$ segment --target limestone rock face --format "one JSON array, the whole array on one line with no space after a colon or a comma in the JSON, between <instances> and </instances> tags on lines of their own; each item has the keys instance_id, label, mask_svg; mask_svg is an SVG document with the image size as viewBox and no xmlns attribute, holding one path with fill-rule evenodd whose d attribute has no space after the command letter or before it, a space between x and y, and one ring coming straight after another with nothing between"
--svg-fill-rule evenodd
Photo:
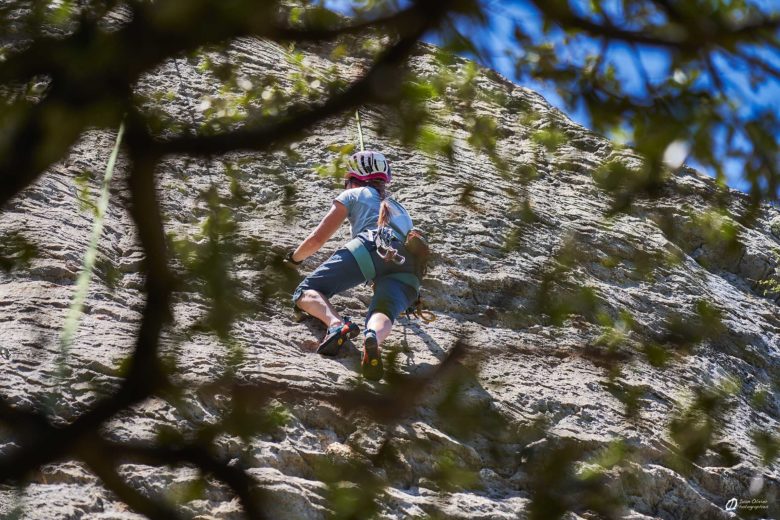
<instances>
[{"instance_id":1,"label":"limestone rock face","mask_svg":"<svg viewBox=\"0 0 780 520\"><path fill-rule=\"evenodd\" d=\"M370 468L390 484L376 495L379 518L526 518L535 488L536 469L556 447L571 446L593 462L620 438L633 451L630 461L604 474L625 504L625 518L730 518L723 508L728 499L762 497L777 514L780 466L764 466L751 434L754 428L777 432L780 425L780 308L757 284L777 272L778 210L766 206L749 228L736 221L748 203L736 191L728 194L731 216L712 212L718 191L713 181L687 168L670 176L659 199L638 199L629 211L609 217L612 199L593 178L602 165L616 160L631 170L641 169L642 159L568 120L538 95L485 70L474 79L476 112L495 121L501 133L496 152L506 159L509 175L501 175L488 157L468 144L468 121L431 101L435 128L454 137L454 161L428 158L383 135L391 120L377 107L362 110L368 144L387 153L395 171L392 193L429 234L436 255L421 296L439 319L428 325L401 317L385 347L401 375L426 376L461 338L480 367L456 397L478 412L476 422L498 415L516 433L544 424L545 434L491 439L488 430L469 436L451 430L438 414L448 386L435 384L401 421L385 427L356 411L341 410L329 398L360 380L358 346L351 345L335 359L312 353L323 329L311 319L295 321L288 296L298 279L282 282L282 290L268 295L263 288L279 281L268 250L236 255L234 275L244 297L258 306L233 324L231 344L191 328L208 313L208 303L193 286L177 291L173 325L165 332L163 354L176 362L175 378L189 389L213 381L230 368L247 383L279 383L307 396L279 402L287 419L281 428L245 442L229 435L217 439L221 455L238 458L270 496L269 519L320 519L330 515L328 496L333 489L319 471L322 462L371 461ZM103 172L115 135L97 130L85 134L72 153L2 211L0 233L21 233L40 250L28 268L0 274L2 355L0 393L18 407L47 405L66 418L78 415L121 379L121 361L131 353L143 303L142 252L125 206L127 161L120 157L85 313L66 361L70 374L57 379L58 340L89 238L93 214L80 207L76 176L86 170ZM356 142L350 114L326 122L292 148L298 155L237 153L228 156L247 202L229 209L237 224L236 242L262 244L274 251L295 247L322 218L339 188L314 169L333 160L331 146ZM44 467L23 490L5 489L0 496L0 514L21 508L23 518L140 519L79 462L63 461ZM226 197L229 185L223 161L168 157L158 168L158 191L169 232L193 240L208 209L201 195L214 179ZM670 421L690 404L695 387L720 385L737 381L714 446L726 447L732 458L713 447L685 472L667 461ZM195 469L124 464L118 472L142 493L180 501L184 512L197 518L242 518L241 506L225 487L209 481L198 496L185 499L199 477ZM153 439L163 427L185 432L218 420L225 404L187 391L177 407L156 398L133 408L103 428L106 437L120 441ZM198 70L197 63L181 59L162 66L138 85L138 92L174 92L164 110L181 119L199 118L198 106L204 96L217 95L211 76ZM271 73L287 82L293 69L286 49L264 42L243 39L229 50L243 61L242 72L249 79ZM365 286L333 298L338 309L361 322L371 292ZM647 362L654 349L670 350L677 322L698 332L660 368ZM304 50L307 66L322 72L335 65L346 77L361 60L347 58L332 64L329 51ZM349 237L348 225L299 270L304 275ZM739 244L731 247L708 239L707 230L725 223L736 228ZM422 45L410 63L422 77L434 70L433 49ZM443 462L469 476L450 488L439 485ZM557 148L544 147L538 132L553 129L566 137ZM23 439L1 438L0 452L6 452ZM717 313L719 326L702 319L702 309ZM521 186L517 172L532 170L536 176ZM391 458L375 458L385 444L393 449ZM625 406L632 398L637 414L629 419Z\"/></svg>"}]
</instances>

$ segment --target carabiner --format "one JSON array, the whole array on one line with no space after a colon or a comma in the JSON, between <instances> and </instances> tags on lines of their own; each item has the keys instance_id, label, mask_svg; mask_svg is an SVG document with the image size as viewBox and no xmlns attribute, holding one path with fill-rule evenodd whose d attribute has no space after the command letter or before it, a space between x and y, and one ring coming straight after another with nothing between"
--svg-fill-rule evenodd
<instances>
[{"instance_id":1,"label":"carabiner","mask_svg":"<svg viewBox=\"0 0 780 520\"><path fill-rule=\"evenodd\" d=\"M376 249L377 255L381 258L386 261L389 261L388 255L392 254L390 248L388 248L378 244ZM381 251L385 251L384 253Z\"/></svg>"},{"instance_id":2,"label":"carabiner","mask_svg":"<svg viewBox=\"0 0 780 520\"><path fill-rule=\"evenodd\" d=\"M388 262L391 261L397 265L403 265L405 262L405 257L399 254L395 248L378 245L376 250L379 257ZM383 255L382 250L386 250Z\"/></svg>"}]
</instances>

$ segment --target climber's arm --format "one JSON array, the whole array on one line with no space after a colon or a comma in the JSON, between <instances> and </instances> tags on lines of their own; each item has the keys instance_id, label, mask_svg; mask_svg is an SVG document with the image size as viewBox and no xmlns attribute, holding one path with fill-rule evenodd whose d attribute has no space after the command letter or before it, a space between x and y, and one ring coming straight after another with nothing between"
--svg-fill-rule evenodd
<instances>
[{"instance_id":1,"label":"climber's arm","mask_svg":"<svg viewBox=\"0 0 780 520\"><path fill-rule=\"evenodd\" d=\"M348 213L346 206L340 202L334 201L332 207L319 224L303 242L298 247L293 253L292 258L294 262L300 262L318 251L331 237L338 229L346 218Z\"/></svg>"}]
</instances>

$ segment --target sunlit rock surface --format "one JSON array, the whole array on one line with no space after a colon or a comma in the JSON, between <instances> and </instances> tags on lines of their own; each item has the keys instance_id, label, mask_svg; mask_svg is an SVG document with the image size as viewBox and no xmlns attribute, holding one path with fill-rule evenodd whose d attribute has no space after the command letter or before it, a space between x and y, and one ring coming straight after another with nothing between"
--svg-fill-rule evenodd
<instances>
[{"instance_id":1,"label":"sunlit rock surface","mask_svg":"<svg viewBox=\"0 0 780 520\"><path fill-rule=\"evenodd\" d=\"M448 387L435 384L399 423L382 427L359 413L337 408L329 398L360 381L357 345L333 360L312 353L323 329L312 320L295 321L289 300L290 281L275 292L266 289L281 278L271 265L274 252L297 245L324 214L339 188L314 169L333 160L332 146L357 142L352 114L326 122L293 147L296 154L232 154L229 158L247 201L232 208L239 244L260 244L256 254L242 253L234 259L242 296L256 306L234 324L232 345L191 328L207 314L208 302L195 290L176 293L175 326L165 332L163 354L176 362L175 377L189 389L215 380L232 368L242 382L288 385L306 395L285 403L288 419L282 429L254 437L248 444L228 435L217 440L222 454L240 461L272 498L266 505L269 519L319 519L329 516L328 487L321 474L322 462L376 460L372 471L390 484L375 495L380 518L525 518L529 511L537 469L557 446L574 446L580 460L595 462L619 438L633 451L629 462L604 474L612 490L625 502L625 518L729 518L722 508L731 497L748 500L752 490L777 510L780 467L764 467L750 431L779 431L780 309L756 284L778 268L770 250L780 246L779 211L766 207L749 229L735 222L740 245L730 248L709 241L699 221L713 209L718 191L713 181L687 168L671 177L658 200L639 199L629 211L609 217L612 198L592 180L599 166L615 159L636 170L642 160L568 120L540 96L484 70L475 79L477 113L495 119L501 135L496 151L507 161L509 176L502 176L487 156L468 145L468 121L432 100L435 128L454 137L454 161L431 159L379 134L393 123L377 107L362 110L367 143L388 155L395 171L392 193L430 235L436 256L422 298L439 319L430 325L401 318L386 345L402 375L426 376L461 338L469 348L465 364L479 371L460 388L456 398L477 411L476 423L499 414L514 435L491 435L489 423L470 436L449 427L436 410ZM63 160L2 212L0 231L21 233L40 249L30 268L1 274L2 395L18 406L43 405L67 418L78 414L119 381L121 363L131 352L143 302L142 254L125 208L127 159L120 158L87 305L66 363L71 373L57 380L58 340L89 239L93 213L79 205L75 177L85 170L96 172L90 184L94 195L116 135L92 130ZM0 515L21 510L21 518L138 519L81 464L65 461L45 467L22 490L6 489L0 495ZM229 183L221 160L168 158L159 168L158 186L168 232L193 238L208 211L201 193L214 181L227 198ZM709 449L687 473L668 462L669 421L689 404L695 387L723 385L732 380L738 384L715 442L733 457ZM241 518L241 507L226 487L212 482L193 497L196 469L123 465L118 472L142 493L182 503L182 512L200 518ZM165 426L184 433L218 420L225 406L219 399L188 392L177 408L159 399L146 402L106 425L105 436L117 440L150 440ZM166 63L140 83L138 92L172 92L164 110L184 121L200 120L203 96L218 95L212 75L198 71L196 60ZM245 61L240 71L250 80L271 72L283 80L294 71L286 48L244 39L229 52ZM647 344L674 351L671 324L683 323L699 333L658 368L648 363ZM361 321L371 291L363 286L333 300L344 313ZM323 250L300 267L309 272L349 236L347 225ZM424 76L434 71L432 48L422 47L412 60L414 71ZM443 460L469 477L445 489L439 479ZM329 52L305 52L307 65L322 72L332 65ZM546 148L536 135L555 127L567 138L559 147ZM363 61L344 57L337 66L345 78L359 73ZM728 205L735 218L745 210L746 199L732 191ZM720 326L700 319L701 301L720 314ZM0 451L6 452L22 439L3 438ZM523 187L518 173L532 170L537 175ZM629 420L625 404L632 399L638 415ZM375 459L385 441L393 456ZM553 297L546 307L540 303L545 286Z\"/></svg>"}]
</instances>

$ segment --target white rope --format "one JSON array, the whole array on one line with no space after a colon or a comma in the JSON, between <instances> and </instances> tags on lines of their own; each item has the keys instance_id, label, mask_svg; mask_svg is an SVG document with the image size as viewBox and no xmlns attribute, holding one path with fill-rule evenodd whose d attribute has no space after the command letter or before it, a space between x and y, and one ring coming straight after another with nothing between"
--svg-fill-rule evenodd
<instances>
[{"instance_id":1,"label":"white rope","mask_svg":"<svg viewBox=\"0 0 780 520\"><path fill-rule=\"evenodd\" d=\"M363 151L365 150L364 143L362 128L361 120L360 116L359 109L356 109L356 117L358 133L359 140L360 150Z\"/></svg>"}]
</instances>

